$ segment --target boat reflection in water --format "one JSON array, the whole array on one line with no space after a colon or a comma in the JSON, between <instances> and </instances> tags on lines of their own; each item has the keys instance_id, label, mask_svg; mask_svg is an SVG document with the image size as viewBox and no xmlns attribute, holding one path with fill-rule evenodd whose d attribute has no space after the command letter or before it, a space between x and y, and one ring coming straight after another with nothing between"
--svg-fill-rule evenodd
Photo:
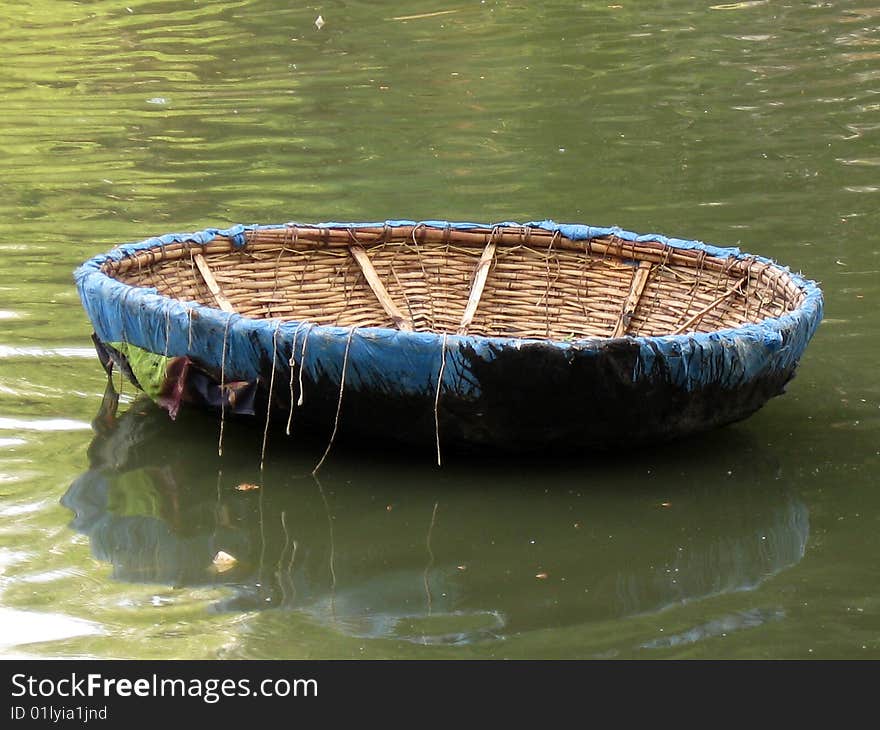
<instances>
[{"instance_id":1,"label":"boat reflection in water","mask_svg":"<svg viewBox=\"0 0 880 730\"><path fill-rule=\"evenodd\" d=\"M810 533L807 507L773 478L773 466L742 458L738 449L685 467L671 455L653 457L654 463L624 464L611 458L585 465L534 466L461 463L430 470L422 461L379 465L366 454L338 452L322 472L320 482L310 475L315 455L296 453L270 459L259 471L260 437L227 422L223 457L217 455L217 432L212 422L198 415L172 422L150 402L139 400L117 419L114 408L103 408L94 423L96 433L89 452L91 468L72 483L61 502L76 514L70 526L89 537L94 557L112 564L114 580L189 586L212 584L229 587L228 597L214 606L218 610L288 609L301 612L317 622L356 637L392 638L423 643L461 644L542 629L652 613L705 598L753 589L801 560ZM780 617L776 610L744 612L745 627ZM671 641L687 642L715 632L711 622ZM720 631L730 630L736 615L719 620ZM673 645L664 639L645 648Z\"/></svg>"}]
</instances>

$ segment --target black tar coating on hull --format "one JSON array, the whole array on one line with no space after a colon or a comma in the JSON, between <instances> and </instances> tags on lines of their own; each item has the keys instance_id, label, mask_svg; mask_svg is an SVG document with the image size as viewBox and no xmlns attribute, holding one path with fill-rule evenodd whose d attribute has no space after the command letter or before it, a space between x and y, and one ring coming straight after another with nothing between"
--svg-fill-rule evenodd
<instances>
[{"instance_id":1,"label":"black tar coating on hull","mask_svg":"<svg viewBox=\"0 0 880 730\"><path fill-rule=\"evenodd\" d=\"M465 377L479 384L478 397L465 397L447 390L441 392L438 411L441 450L563 451L606 450L675 439L735 422L751 415L769 399L782 393L796 367L766 373L733 390L714 384L688 391L673 384L661 366L634 382L633 377L640 354L639 344L630 339L615 339L602 344L597 354L532 342L519 348L499 348L489 360L463 347ZM436 441L433 392L415 395L375 390L356 390L347 384L343 394L337 439L399 441L433 449ZM304 377L304 404L293 411L294 429L306 427L320 438L330 435L339 401L339 386L336 379L323 374L316 379ZM286 419L289 412L289 368L277 370L272 409ZM266 413L265 400L256 413ZM265 363L264 372L271 373L271 363Z\"/></svg>"},{"instance_id":2,"label":"black tar coating on hull","mask_svg":"<svg viewBox=\"0 0 880 730\"><path fill-rule=\"evenodd\" d=\"M498 348L489 360L463 347L465 377L479 384L478 396L468 397L446 390L441 392L437 413L442 451L481 450L570 452L624 448L640 444L665 442L741 420L758 410L767 400L783 392L796 367L766 373L733 390L713 384L688 391L673 384L661 365L634 382L633 378L641 351L637 342L623 338L603 342L596 353L532 342L517 348ZM336 438L340 441L400 442L433 449L436 442L434 392L406 395L392 389L356 390L348 380L343 393ZM293 408L292 436L327 439L333 430L340 394L338 380L318 368L318 377L303 372L304 403ZM272 393L272 419L284 425L290 414L290 355L279 350ZM267 411L272 361L261 361L262 378L257 384L254 418L262 425ZM299 399L299 373L295 370L293 399Z\"/></svg>"}]
</instances>

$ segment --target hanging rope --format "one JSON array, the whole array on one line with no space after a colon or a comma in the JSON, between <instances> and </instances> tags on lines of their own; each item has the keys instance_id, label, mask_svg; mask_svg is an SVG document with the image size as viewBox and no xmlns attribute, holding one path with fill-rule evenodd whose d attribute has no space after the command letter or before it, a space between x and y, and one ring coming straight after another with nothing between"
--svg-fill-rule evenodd
<instances>
[{"instance_id":1,"label":"hanging rope","mask_svg":"<svg viewBox=\"0 0 880 730\"><path fill-rule=\"evenodd\" d=\"M351 342L354 330L354 325L349 330L343 359L339 393L333 428L326 450L312 472L313 477L319 471L330 452L337 433L342 403L344 388L347 365Z\"/></svg>"}]
</instances>

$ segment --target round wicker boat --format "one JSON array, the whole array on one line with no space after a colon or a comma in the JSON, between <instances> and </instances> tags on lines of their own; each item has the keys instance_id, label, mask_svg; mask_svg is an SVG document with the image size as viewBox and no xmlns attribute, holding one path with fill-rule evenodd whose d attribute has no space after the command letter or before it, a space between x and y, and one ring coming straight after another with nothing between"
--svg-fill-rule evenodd
<instances>
[{"instance_id":1,"label":"round wicker boat","mask_svg":"<svg viewBox=\"0 0 880 730\"><path fill-rule=\"evenodd\" d=\"M390 221L382 223L341 223L244 226L168 235L118 247L85 263L75 274L82 302L93 324L99 355L108 369L114 365L174 415L184 402L205 405L224 413L256 413L260 424L271 414L286 422L289 434L304 428L321 436L355 435L447 446L466 444L507 448L600 448L674 438L743 419L784 390L822 317L822 297L818 286L768 259L692 241L549 221L515 224Z\"/></svg>"}]
</instances>

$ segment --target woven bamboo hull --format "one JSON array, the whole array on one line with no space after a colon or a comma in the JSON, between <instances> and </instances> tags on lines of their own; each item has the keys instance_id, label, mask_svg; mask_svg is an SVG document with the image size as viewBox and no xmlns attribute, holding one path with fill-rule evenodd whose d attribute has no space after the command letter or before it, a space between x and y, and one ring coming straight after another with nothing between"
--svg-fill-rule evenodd
<instances>
[{"instance_id":1,"label":"woven bamboo hull","mask_svg":"<svg viewBox=\"0 0 880 730\"><path fill-rule=\"evenodd\" d=\"M317 435L364 436L427 444L486 446L510 449L601 448L673 439L745 418L784 390L822 316L822 298L817 286L768 260L695 242L632 234L618 230L542 223L504 226L396 221L383 224L330 224L237 228L150 239L92 259L77 271L76 280L106 362L127 366L118 342L189 363L207 385L177 384L187 401L200 401L230 413L237 409L226 393L228 383L250 383L253 408L261 424L268 413Z\"/></svg>"}]
</instances>

